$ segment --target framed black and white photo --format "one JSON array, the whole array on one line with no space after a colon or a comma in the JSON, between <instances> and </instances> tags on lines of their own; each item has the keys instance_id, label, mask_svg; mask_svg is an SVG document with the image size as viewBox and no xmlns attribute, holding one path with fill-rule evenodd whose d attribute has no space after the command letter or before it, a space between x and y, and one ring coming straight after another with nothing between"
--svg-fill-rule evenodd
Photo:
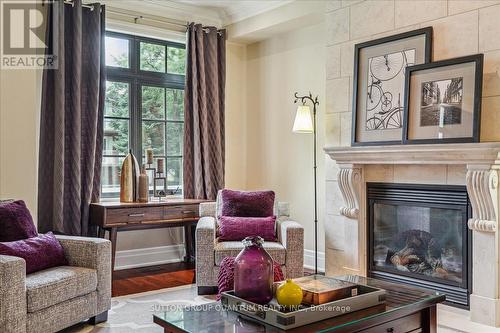
<instances>
[{"instance_id":1,"label":"framed black and white photo","mask_svg":"<svg viewBox=\"0 0 500 333\"><path fill-rule=\"evenodd\" d=\"M406 68L405 98L404 117L405 121L404 126L403 142L411 144L420 143L443 143L478 142L480 138L480 118L482 87L483 54L475 55L445 60L428 64L422 64Z\"/></svg>"},{"instance_id":2,"label":"framed black and white photo","mask_svg":"<svg viewBox=\"0 0 500 333\"><path fill-rule=\"evenodd\" d=\"M352 145L367 145L400 144L402 135L405 77L405 69L409 66L431 62L432 26L354 45L355 47L355 57L353 81L353 111L352 134Z\"/></svg>"}]
</instances>

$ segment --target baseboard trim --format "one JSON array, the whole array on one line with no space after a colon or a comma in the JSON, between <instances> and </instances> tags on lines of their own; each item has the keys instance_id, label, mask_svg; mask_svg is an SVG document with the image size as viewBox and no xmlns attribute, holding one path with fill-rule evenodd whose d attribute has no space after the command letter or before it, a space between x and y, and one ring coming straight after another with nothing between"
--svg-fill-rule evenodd
<instances>
[{"instance_id":1,"label":"baseboard trim","mask_svg":"<svg viewBox=\"0 0 500 333\"><path fill-rule=\"evenodd\" d=\"M162 246L128 250L116 251L116 257L115 270L120 270L134 268L151 266L172 263L181 262L185 254L185 249L184 244L178 244L174 245Z\"/></svg>"},{"instance_id":2,"label":"baseboard trim","mask_svg":"<svg viewBox=\"0 0 500 333\"><path fill-rule=\"evenodd\" d=\"M308 269L314 269L315 259L315 254L313 250L304 249L304 267ZM322 252L318 251L318 271L321 272L325 272L325 252Z\"/></svg>"},{"instance_id":3,"label":"baseboard trim","mask_svg":"<svg viewBox=\"0 0 500 333\"><path fill-rule=\"evenodd\" d=\"M128 250L116 251L116 257L115 270L120 270L134 268L151 266L172 263L180 262L183 260L185 253L185 249L184 244L178 244L176 245L172 245ZM308 269L314 269L314 251L306 249L304 251L304 267ZM318 252L318 271L325 272L325 252Z\"/></svg>"}]
</instances>

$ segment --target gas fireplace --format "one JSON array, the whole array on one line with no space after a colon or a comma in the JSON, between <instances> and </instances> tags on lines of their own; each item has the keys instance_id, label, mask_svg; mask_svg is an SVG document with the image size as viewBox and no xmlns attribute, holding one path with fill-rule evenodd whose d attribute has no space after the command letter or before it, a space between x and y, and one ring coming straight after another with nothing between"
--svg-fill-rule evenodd
<instances>
[{"instance_id":1,"label":"gas fireplace","mask_svg":"<svg viewBox=\"0 0 500 333\"><path fill-rule=\"evenodd\" d=\"M368 275L385 280L396 281L427 288L446 293L448 304L468 308L471 288L471 233L466 225L472 211L471 210L465 186L376 183L367 183L368 225Z\"/></svg>"}]
</instances>

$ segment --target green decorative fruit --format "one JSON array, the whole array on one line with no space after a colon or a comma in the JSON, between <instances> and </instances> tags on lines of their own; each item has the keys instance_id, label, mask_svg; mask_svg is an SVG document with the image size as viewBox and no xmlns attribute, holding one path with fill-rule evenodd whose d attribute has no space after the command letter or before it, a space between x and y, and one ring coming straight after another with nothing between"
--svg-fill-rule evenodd
<instances>
[{"instance_id":1,"label":"green decorative fruit","mask_svg":"<svg viewBox=\"0 0 500 333\"><path fill-rule=\"evenodd\" d=\"M276 297L279 304L283 306L297 306L301 304L303 297L303 293L301 287L295 283L291 279L287 279L286 282L282 283L277 289L276 293Z\"/></svg>"}]
</instances>

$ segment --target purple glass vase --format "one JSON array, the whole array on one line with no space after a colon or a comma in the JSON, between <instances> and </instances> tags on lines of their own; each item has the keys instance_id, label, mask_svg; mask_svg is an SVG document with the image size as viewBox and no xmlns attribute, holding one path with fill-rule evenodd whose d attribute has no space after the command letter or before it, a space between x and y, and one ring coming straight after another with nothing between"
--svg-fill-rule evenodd
<instances>
[{"instance_id":1,"label":"purple glass vase","mask_svg":"<svg viewBox=\"0 0 500 333\"><path fill-rule=\"evenodd\" d=\"M266 304L270 302L273 297L272 285L274 280L273 271L273 261L271 257L263 247L262 245L264 241L261 237L255 236L245 238L242 242L245 247L238 255L235 260L234 279L234 288L236 296L258 304Z\"/></svg>"}]
</instances>

